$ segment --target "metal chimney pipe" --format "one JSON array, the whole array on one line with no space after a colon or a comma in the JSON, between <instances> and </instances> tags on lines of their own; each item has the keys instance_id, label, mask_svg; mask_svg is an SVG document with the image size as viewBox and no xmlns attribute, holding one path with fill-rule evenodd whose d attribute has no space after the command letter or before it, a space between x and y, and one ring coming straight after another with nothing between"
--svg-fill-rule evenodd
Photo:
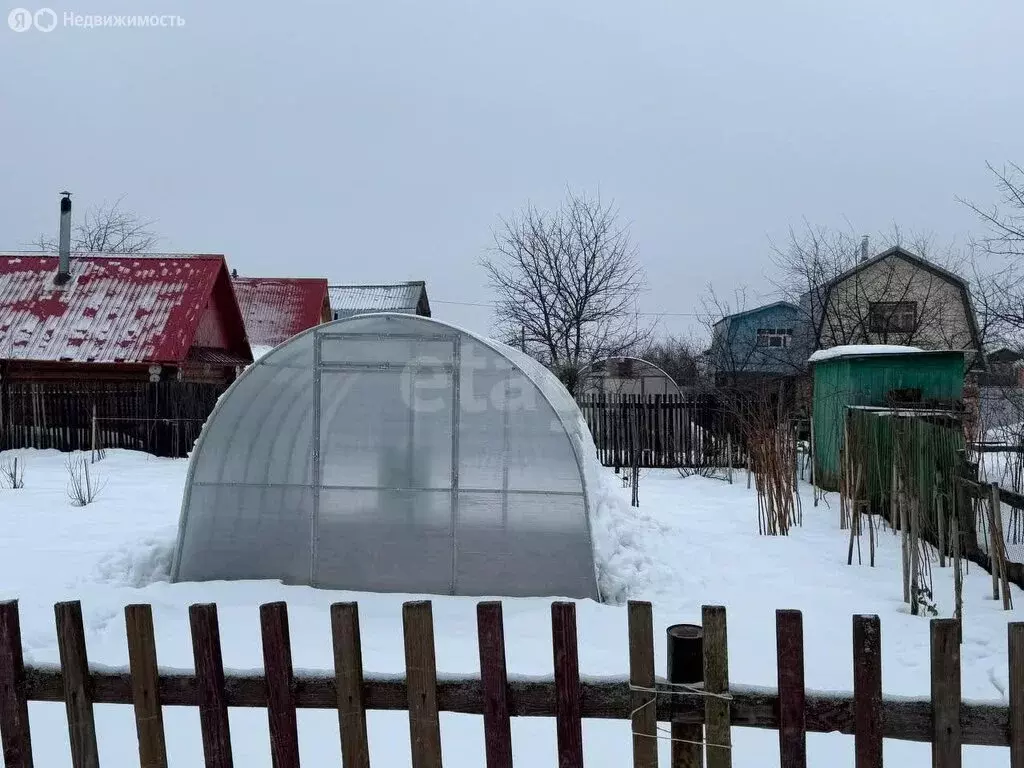
<instances>
[{"instance_id":1,"label":"metal chimney pipe","mask_svg":"<svg viewBox=\"0 0 1024 768\"><path fill-rule=\"evenodd\" d=\"M70 248L71 226L71 206L70 192L64 190L60 203L60 223L58 249L58 269L55 279L56 284L65 284L70 278Z\"/></svg>"},{"instance_id":2,"label":"metal chimney pipe","mask_svg":"<svg viewBox=\"0 0 1024 768\"><path fill-rule=\"evenodd\" d=\"M869 242L869 235L862 235L860 259L862 263L868 260Z\"/></svg>"}]
</instances>

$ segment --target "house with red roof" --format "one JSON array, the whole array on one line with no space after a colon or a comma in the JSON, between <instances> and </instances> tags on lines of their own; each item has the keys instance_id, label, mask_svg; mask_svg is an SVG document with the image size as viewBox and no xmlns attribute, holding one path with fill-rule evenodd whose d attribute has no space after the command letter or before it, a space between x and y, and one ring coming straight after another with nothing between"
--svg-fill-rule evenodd
<instances>
[{"instance_id":1,"label":"house with red roof","mask_svg":"<svg viewBox=\"0 0 1024 768\"><path fill-rule=\"evenodd\" d=\"M308 329L332 319L327 280L315 278L293 278L239 277L233 271L232 280L234 290L243 318L249 342L258 358L263 352Z\"/></svg>"},{"instance_id":2,"label":"house with red roof","mask_svg":"<svg viewBox=\"0 0 1024 768\"><path fill-rule=\"evenodd\" d=\"M123 255L71 253L61 257L36 254L0 254L0 375L6 380L188 381L226 384L234 380L238 369L253 362L252 352L223 255Z\"/></svg>"}]
</instances>

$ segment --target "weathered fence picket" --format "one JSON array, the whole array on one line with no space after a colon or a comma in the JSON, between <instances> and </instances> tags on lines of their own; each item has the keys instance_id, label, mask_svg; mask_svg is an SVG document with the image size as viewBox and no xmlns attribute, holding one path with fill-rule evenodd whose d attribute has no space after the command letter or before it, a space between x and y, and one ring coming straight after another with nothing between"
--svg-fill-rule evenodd
<instances>
[{"instance_id":1,"label":"weathered fence picket","mask_svg":"<svg viewBox=\"0 0 1024 768\"><path fill-rule=\"evenodd\" d=\"M499 601L480 602L477 607L478 639L482 689L486 763L487 768L512 768L511 722L507 697L508 687L502 607Z\"/></svg>"},{"instance_id":2,"label":"weathered fence picket","mask_svg":"<svg viewBox=\"0 0 1024 768\"><path fill-rule=\"evenodd\" d=\"M881 718L882 706L882 688L880 639L880 623L877 616L855 616L853 622L855 754L855 768L882 768L882 753L883 731Z\"/></svg>"},{"instance_id":3,"label":"weathered fence picket","mask_svg":"<svg viewBox=\"0 0 1024 768\"><path fill-rule=\"evenodd\" d=\"M22 647L18 606L16 601L0 602L0 742L4 764L9 768L33 768L33 763Z\"/></svg>"},{"instance_id":4,"label":"weathered fence picket","mask_svg":"<svg viewBox=\"0 0 1024 768\"><path fill-rule=\"evenodd\" d=\"M135 711L140 763L140 768L167 768L166 744L159 690L159 676L152 611L149 605L138 604L125 606L125 617L133 702Z\"/></svg>"},{"instance_id":5,"label":"weathered fence picket","mask_svg":"<svg viewBox=\"0 0 1024 768\"><path fill-rule=\"evenodd\" d=\"M282 602L260 606L260 630L263 642L264 674L224 674L216 605L193 605L189 609L196 672L158 672L152 612L146 604L125 608L130 673L89 670L79 602L60 603L55 608L61 668L24 666L17 602L0 602L0 737L5 767L33 768L28 709L29 701L65 702L74 766L99 766L93 710L95 704L135 705L141 767L164 768L167 763L162 706L198 707L205 764L222 768L233 765L227 707L267 708L272 762L277 768L299 766L297 709L337 709L344 768L370 768L366 710L403 710L409 713L412 762L417 768L441 768L440 711L483 715L486 768L509 768L513 765L512 716L554 717L558 742L550 758L562 768L583 767L582 719L623 719L633 726L633 768L657 768L661 721L705 727L703 758L708 768L731 767L731 726L766 728L779 732L780 766L787 768L806 766L806 732L852 734L857 768L880 768L882 737L930 743L936 768L959 768L962 744L1009 747L1011 768L1024 768L1024 623L1008 627L1010 706L961 702L959 628L955 619L931 621L931 699L884 699L881 693L880 623L875 616L853 616L853 694L807 692L804 685L802 616L797 610L776 613L778 692L735 685L729 682L725 608L706 605L702 612L704 686L681 693L654 674L654 619L649 602L628 605L629 677L615 680L580 680L575 603L552 603L553 680L521 680L507 677L501 603L481 602L477 609L480 677L457 679L437 678L431 603L420 600L403 606L406 678L363 678L358 610L354 602L331 605L330 620L334 643L334 677L293 672L286 607Z\"/></svg>"},{"instance_id":6,"label":"weathered fence picket","mask_svg":"<svg viewBox=\"0 0 1024 768\"><path fill-rule=\"evenodd\" d=\"M437 693L437 683L433 623L431 604L427 601L417 601L404 604L403 612L406 667L406 678L413 768L441 768L442 763Z\"/></svg>"},{"instance_id":7,"label":"weathered fence picket","mask_svg":"<svg viewBox=\"0 0 1024 768\"><path fill-rule=\"evenodd\" d=\"M216 604L194 604L189 609L195 669L195 695L199 713L204 756L206 768L232 768L233 763L224 672Z\"/></svg>"},{"instance_id":8,"label":"weathered fence picket","mask_svg":"<svg viewBox=\"0 0 1024 768\"><path fill-rule=\"evenodd\" d=\"M806 721L802 616L799 611L781 610L776 612L778 680L780 763L787 768L806 768Z\"/></svg>"},{"instance_id":9,"label":"weathered fence picket","mask_svg":"<svg viewBox=\"0 0 1024 768\"><path fill-rule=\"evenodd\" d=\"M58 603L55 607L56 631L70 741L73 768L99 768L99 758L93 707L92 684L89 671L81 606L77 601Z\"/></svg>"},{"instance_id":10,"label":"weathered fence picket","mask_svg":"<svg viewBox=\"0 0 1024 768\"><path fill-rule=\"evenodd\" d=\"M262 605L260 611L264 664L267 687L269 732L270 736L272 764L275 768L299 768L299 754L297 720L289 629L286 605L283 601Z\"/></svg>"},{"instance_id":11,"label":"weathered fence picket","mask_svg":"<svg viewBox=\"0 0 1024 768\"><path fill-rule=\"evenodd\" d=\"M369 753L364 694L364 686L361 645L357 603L335 603L331 607L331 620L333 641L336 693L343 768L369 768Z\"/></svg>"}]
</instances>

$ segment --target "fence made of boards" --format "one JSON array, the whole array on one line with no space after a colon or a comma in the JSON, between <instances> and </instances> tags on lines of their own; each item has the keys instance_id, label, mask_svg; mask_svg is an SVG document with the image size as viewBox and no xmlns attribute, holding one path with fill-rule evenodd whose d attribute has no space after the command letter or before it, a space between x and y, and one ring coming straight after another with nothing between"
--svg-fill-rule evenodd
<instances>
[{"instance_id":1,"label":"fence made of boards","mask_svg":"<svg viewBox=\"0 0 1024 768\"><path fill-rule=\"evenodd\" d=\"M220 384L173 381L157 382L40 382L0 381L0 449L32 448L83 451L111 448L138 450L165 457L183 457L188 454L225 387Z\"/></svg>"},{"instance_id":2,"label":"fence made of boards","mask_svg":"<svg viewBox=\"0 0 1024 768\"><path fill-rule=\"evenodd\" d=\"M727 412L719 406L714 397L702 395L620 395L599 394L581 396L577 401L593 437L601 463L605 466L618 467L637 465L644 468L669 467L712 467L741 466L745 460L736 431L730 427L731 421Z\"/></svg>"},{"instance_id":3,"label":"fence made of boards","mask_svg":"<svg viewBox=\"0 0 1024 768\"><path fill-rule=\"evenodd\" d=\"M1009 624L1009 706L961 702L959 623L951 619L931 620L931 700L882 698L880 622L876 616L853 617L853 694L805 691L802 613L781 609L776 618L778 690L732 685L728 678L726 610L717 606L704 606L701 624L669 627L669 682L655 676L654 631L651 603L631 602L628 607L629 677L584 682L579 671L575 603L552 603L553 677L545 681L508 679L501 603L484 601L477 605L480 677L438 680L431 602L418 600L403 605L406 670L405 679L364 677L357 603L337 603L330 610L335 665L333 677L293 673L286 603L263 604L260 610L264 675L224 673L217 610L213 603L189 607L195 673L160 673L151 606L126 605L128 672L90 671L80 602L64 602L54 606L60 669L24 666L17 601L0 602L0 736L6 768L33 768L28 701L65 702L73 766L99 768L94 704L134 705L140 766L162 768L168 765L162 706L197 706L204 754L207 768L229 768L233 763L228 707L265 707L270 728L267 749L276 768L299 767L297 709L336 709L343 767L366 768L370 765L366 720L367 710L408 710L413 767L441 768L440 711L483 716L486 768L512 767L511 717L551 717L556 722L556 745L549 764L565 768L583 767L582 718L632 720L633 768L657 768L659 739L672 739L672 766L731 767L732 726L777 730L781 768L805 767L807 732L853 734L857 768L881 767L883 737L930 743L934 768L960 768L964 744L1009 747L1010 768L1024 768L1024 623ZM681 626L691 643L673 662L673 632Z\"/></svg>"}]
</instances>

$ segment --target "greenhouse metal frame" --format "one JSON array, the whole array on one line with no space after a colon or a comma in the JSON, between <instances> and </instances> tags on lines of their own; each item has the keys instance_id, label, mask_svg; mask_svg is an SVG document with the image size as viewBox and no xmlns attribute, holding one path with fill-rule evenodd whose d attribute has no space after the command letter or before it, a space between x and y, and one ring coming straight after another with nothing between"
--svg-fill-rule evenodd
<instances>
[{"instance_id":1,"label":"greenhouse metal frame","mask_svg":"<svg viewBox=\"0 0 1024 768\"><path fill-rule=\"evenodd\" d=\"M292 337L245 371L222 398L207 423L190 460L172 572L172 581L269 578L321 587L375 591L508 596L547 595L599 599L590 524L598 469L592 439L572 396L548 370L524 353L437 320L397 313L377 313L336 320Z\"/></svg>"}]
</instances>

